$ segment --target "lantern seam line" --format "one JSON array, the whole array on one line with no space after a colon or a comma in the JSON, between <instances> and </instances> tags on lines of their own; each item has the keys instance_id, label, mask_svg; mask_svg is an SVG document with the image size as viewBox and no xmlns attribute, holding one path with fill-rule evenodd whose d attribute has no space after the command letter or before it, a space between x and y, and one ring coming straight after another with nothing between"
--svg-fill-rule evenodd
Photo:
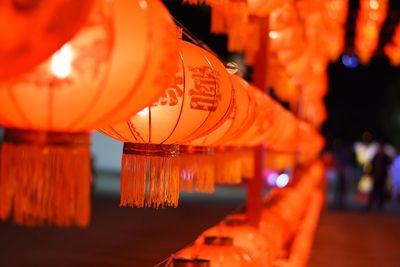
<instances>
[{"instance_id":1,"label":"lantern seam line","mask_svg":"<svg viewBox=\"0 0 400 267\"><path fill-rule=\"evenodd\" d=\"M182 65L183 75L184 86L183 91L182 98L182 102L180 110L179 115L176 122L174 127L171 132L166 139L162 141L161 144L165 143L168 139L172 136L176 129L179 124L180 119L182 115L183 109L185 102L186 83L186 78L185 80L186 75L185 64L183 58L183 56L181 52L179 52L180 54L180 60Z\"/></svg>"}]
</instances>

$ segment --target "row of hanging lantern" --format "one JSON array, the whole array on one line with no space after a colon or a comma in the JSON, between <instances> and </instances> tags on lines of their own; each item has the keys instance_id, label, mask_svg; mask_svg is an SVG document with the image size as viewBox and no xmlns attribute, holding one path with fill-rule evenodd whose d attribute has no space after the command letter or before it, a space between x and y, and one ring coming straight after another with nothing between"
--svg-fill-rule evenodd
<instances>
[{"instance_id":1,"label":"row of hanging lantern","mask_svg":"<svg viewBox=\"0 0 400 267\"><path fill-rule=\"evenodd\" d=\"M181 67L175 76L175 81L159 100L142 110L125 122L103 127L98 131L125 143L122 159L121 190L121 206L148 207L178 206L179 190L203 192L213 192L215 183L225 184L240 183L243 176L250 177L252 161L246 161L247 150L240 147L251 147L264 143L267 148L278 151L297 152L298 132L305 131L305 135L313 136L312 127L304 127L293 115L260 91L237 76L229 73L217 58L205 50L185 41L180 41ZM308 153L313 150L306 149L301 152Z\"/></svg>"},{"instance_id":2,"label":"row of hanging lantern","mask_svg":"<svg viewBox=\"0 0 400 267\"><path fill-rule=\"evenodd\" d=\"M304 159L309 159L321 149L321 138L311 127L307 127L270 98L237 76L229 74L220 60L208 51L179 39L177 31L170 15L159 0L140 1L122 0L114 2L99 0L81 11L88 17L74 36L75 26L70 29L71 39L47 60L28 72L2 80L0 86L0 122L6 129L1 151L0 190L0 219L5 220L12 217L15 223L33 226L52 224L60 226L86 226L90 219L90 200L91 178L90 174L89 131L94 128L124 143L121 180L121 206L145 207L178 206L179 190L206 192L213 192L215 183L240 183L242 176L252 177L252 154L246 148L262 144L271 149L284 152L298 152L304 154ZM303 136L304 144L299 144L298 135Z\"/></svg>"},{"instance_id":3,"label":"row of hanging lantern","mask_svg":"<svg viewBox=\"0 0 400 267\"><path fill-rule=\"evenodd\" d=\"M355 51L359 58L362 64L367 64L370 60L372 56L375 52L378 46L380 32L383 24L387 16L389 5L389 0L360 0L360 7L356 22L355 43Z\"/></svg>"},{"instance_id":4,"label":"row of hanging lantern","mask_svg":"<svg viewBox=\"0 0 400 267\"><path fill-rule=\"evenodd\" d=\"M217 267L222 266L246 266L251 267L288 266L305 267L309 257L316 227L323 204L324 176L324 167L322 162L316 161L299 171L299 180L289 188L281 189L273 189L265 198L261 220L258 226L252 226L244 213L230 214L217 225L206 230L199 236L193 244L181 250L171 257L168 267L181 266L198 266L193 263L198 261L209 266ZM195 265L179 265L185 262Z\"/></svg>"},{"instance_id":5,"label":"row of hanging lantern","mask_svg":"<svg viewBox=\"0 0 400 267\"><path fill-rule=\"evenodd\" d=\"M400 24L397 24L394 31L391 42L385 45L384 50L384 51L386 55L389 59L392 65L397 67L400 66Z\"/></svg>"},{"instance_id":6,"label":"row of hanging lantern","mask_svg":"<svg viewBox=\"0 0 400 267\"><path fill-rule=\"evenodd\" d=\"M326 30L329 32L327 46L329 58L333 61L337 60L342 53L345 47L346 31L346 23L348 15L349 4L349 0L330 0L328 1L324 1L326 4L326 12L323 13L326 17Z\"/></svg>"}]
</instances>

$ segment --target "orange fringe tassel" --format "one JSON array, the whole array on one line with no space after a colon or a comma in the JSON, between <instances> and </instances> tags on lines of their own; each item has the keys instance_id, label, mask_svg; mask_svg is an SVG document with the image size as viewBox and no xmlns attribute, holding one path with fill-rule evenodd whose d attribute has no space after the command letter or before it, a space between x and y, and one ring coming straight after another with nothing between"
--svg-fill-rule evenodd
<instances>
[{"instance_id":1,"label":"orange fringe tassel","mask_svg":"<svg viewBox=\"0 0 400 267\"><path fill-rule=\"evenodd\" d=\"M246 31L245 54L245 63L248 65L254 65L257 53L258 53L260 41L260 27L259 22L258 20L251 17L250 16Z\"/></svg>"},{"instance_id":2,"label":"orange fringe tassel","mask_svg":"<svg viewBox=\"0 0 400 267\"><path fill-rule=\"evenodd\" d=\"M179 167L177 155L178 150L178 146L174 145L161 145L143 144L125 143L122 159L121 188L120 206L143 207L151 207L158 208L168 206L177 207L179 199Z\"/></svg>"},{"instance_id":3,"label":"orange fringe tassel","mask_svg":"<svg viewBox=\"0 0 400 267\"><path fill-rule=\"evenodd\" d=\"M240 153L240 157L242 164L242 174L243 178L250 179L252 179L254 175L254 153L253 148L243 148Z\"/></svg>"},{"instance_id":4,"label":"orange fringe tassel","mask_svg":"<svg viewBox=\"0 0 400 267\"><path fill-rule=\"evenodd\" d=\"M213 158L212 154L213 154L211 147L189 146L180 146L180 154L179 158L180 162L181 178L181 190L188 192L214 193L215 188L214 186L215 182L215 178Z\"/></svg>"},{"instance_id":5,"label":"orange fringe tassel","mask_svg":"<svg viewBox=\"0 0 400 267\"><path fill-rule=\"evenodd\" d=\"M91 184L90 151L89 147L90 137L88 133L65 133L47 132L6 129L4 142L1 149L0 196L0 219L6 220L13 215L14 223L29 226L40 226L49 224L64 227L72 226L85 227L90 223L90 200Z\"/></svg>"},{"instance_id":6,"label":"orange fringe tassel","mask_svg":"<svg viewBox=\"0 0 400 267\"><path fill-rule=\"evenodd\" d=\"M246 1L236 0L231 1L217 1L211 4L212 8L211 13L211 32L217 34L228 34L228 51L233 52L241 52L245 49L246 45L246 40L248 36L247 31L248 18L249 16L248 5Z\"/></svg>"},{"instance_id":7,"label":"orange fringe tassel","mask_svg":"<svg viewBox=\"0 0 400 267\"><path fill-rule=\"evenodd\" d=\"M211 11L211 27L210 31L215 34L227 34L228 31L227 18L229 14L225 4L217 4L212 6Z\"/></svg>"},{"instance_id":8,"label":"orange fringe tassel","mask_svg":"<svg viewBox=\"0 0 400 267\"><path fill-rule=\"evenodd\" d=\"M221 147L216 151L218 151L215 155L215 169L216 175L215 179L217 184L240 184L242 181L242 162L240 156L237 151L230 148Z\"/></svg>"},{"instance_id":9,"label":"orange fringe tassel","mask_svg":"<svg viewBox=\"0 0 400 267\"><path fill-rule=\"evenodd\" d=\"M248 5L246 1L230 2L226 7L230 11L227 19L228 27L228 51L233 52L242 52L245 48L247 35L248 15L249 11L248 10Z\"/></svg>"}]
</instances>

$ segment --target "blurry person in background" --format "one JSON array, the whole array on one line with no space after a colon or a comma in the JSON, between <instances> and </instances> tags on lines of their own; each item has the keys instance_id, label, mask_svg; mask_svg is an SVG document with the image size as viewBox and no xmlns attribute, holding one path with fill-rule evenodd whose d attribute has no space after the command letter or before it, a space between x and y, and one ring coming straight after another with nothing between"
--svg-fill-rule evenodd
<instances>
[{"instance_id":1,"label":"blurry person in background","mask_svg":"<svg viewBox=\"0 0 400 267\"><path fill-rule=\"evenodd\" d=\"M337 175L336 177L335 190L335 195L334 204L337 208L341 209L346 207L346 196L347 188L346 167L348 163L349 159L348 150L344 144L340 139L337 139L335 143L334 163Z\"/></svg>"},{"instance_id":2,"label":"blurry person in background","mask_svg":"<svg viewBox=\"0 0 400 267\"><path fill-rule=\"evenodd\" d=\"M383 207L387 193L387 186L388 174L389 168L391 164L391 159L385 152L385 147L384 143L380 141L378 144L378 148L376 153L372 159L371 164L371 175L373 179L373 186L369 196L367 208L370 211L376 203L379 211L383 208Z\"/></svg>"},{"instance_id":3,"label":"blurry person in background","mask_svg":"<svg viewBox=\"0 0 400 267\"><path fill-rule=\"evenodd\" d=\"M327 150L323 152L321 157L324 163L325 167L325 174L327 181L327 195L328 195L327 199L329 204L334 202L335 190L335 186L337 178L337 172L335 166L334 157L332 151L327 151Z\"/></svg>"},{"instance_id":4,"label":"blurry person in background","mask_svg":"<svg viewBox=\"0 0 400 267\"><path fill-rule=\"evenodd\" d=\"M391 195L393 200L399 201L400 199L400 155L399 155L395 157L390 168L391 188Z\"/></svg>"}]
</instances>

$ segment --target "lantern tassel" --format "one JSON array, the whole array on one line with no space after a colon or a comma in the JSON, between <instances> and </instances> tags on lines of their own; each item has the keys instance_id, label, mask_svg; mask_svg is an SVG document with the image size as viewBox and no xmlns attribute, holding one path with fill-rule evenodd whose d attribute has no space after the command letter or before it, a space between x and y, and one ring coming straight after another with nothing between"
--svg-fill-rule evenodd
<instances>
[{"instance_id":1,"label":"lantern tassel","mask_svg":"<svg viewBox=\"0 0 400 267\"><path fill-rule=\"evenodd\" d=\"M216 183L221 184L240 184L242 181L242 162L239 155L234 151L225 150L227 151L219 151L216 155L215 165L216 175Z\"/></svg>"},{"instance_id":2,"label":"lantern tassel","mask_svg":"<svg viewBox=\"0 0 400 267\"><path fill-rule=\"evenodd\" d=\"M176 156L177 150L177 146L173 145L160 145L144 144L124 143L124 150L122 158L121 189L121 194L120 205L134 207L151 207L158 208L168 206L177 207L179 198L179 177L178 160Z\"/></svg>"},{"instance_id":3,"label":"lantern tassel","mask_svg":"<svg viewBox=\"0 0 400 267\"><path fill-rule=\"evenodd\" d=\"M90 201L91 179L89 139L89 133L78 133L74 134L6 129L4 142L1 149L0 196L0 219L6 220L13 215L13 220L17 224L33 227L47 225L55 225L61 227L75 226L84 227L88 225L90 220Z\"/></svg>"},{"instance_id":4,"label":"lantern tassel","mask_svg":"<svg viewBox=\"0 0 400 267\"><path fill-rule=\"evenodd\" d=\"M213 158L213 154L208 147L192 146L181 146L180 149L180 163L179 161L181 172L181 190L188 192L213 193L215 189L215 178Z\"/></svg>"}]
</instances>

